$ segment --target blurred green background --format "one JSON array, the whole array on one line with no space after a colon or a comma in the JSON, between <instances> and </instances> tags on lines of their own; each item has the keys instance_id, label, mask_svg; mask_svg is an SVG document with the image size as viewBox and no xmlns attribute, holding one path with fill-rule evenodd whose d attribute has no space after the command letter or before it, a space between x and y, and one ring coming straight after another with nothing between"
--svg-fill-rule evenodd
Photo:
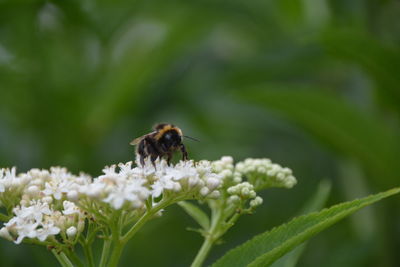
<instances>
[{"instance_id":1,"label":"blurred green background","mask_svg":"<svg viewBox=\"0 0 400 267\"><path fill-rule=\"evenodd\" d=\"M400 126L400 2L387 0L353 1L300 0L228 1L217 0L179 1L96 1L92 0L40 1L0 1L0 167L17 166L20 172L36 167L65 166L74 172L82 171L99 176L103 165L134 160L134 148L127 144L134 138L148 132L155 122L169 122L180 126L187 135L200 139L200 143L186 141L190 158L215 160L224 155L231 155L239 160L249 157L268 157L284 166L292 168L299 182L293 190L274 189L262 193L265 203L253 216L244 216L225 238L225 242L214 249L206 263L211 263L229 249L254 235L286 221L295 216L323 178L331 180L334 187L328 205L399 186ZM298 266L400 266L400 220L399 197L394 197L352 216L312 239ZM121 266L188 266L202 243L200 236L184 229L196 224L177 207L170 207L162 218L152 222L133 240L125 251ZM56 262L46 249L27 245L16 245L1 239L0 244L1 266L55 266Z\"/></svg>"}]
</instances>

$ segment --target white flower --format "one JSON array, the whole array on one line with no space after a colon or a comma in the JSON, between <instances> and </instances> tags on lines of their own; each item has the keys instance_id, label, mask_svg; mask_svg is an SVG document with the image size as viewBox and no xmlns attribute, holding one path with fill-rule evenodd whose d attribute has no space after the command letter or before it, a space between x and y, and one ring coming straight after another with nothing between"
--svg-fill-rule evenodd
<instances>
[{"instance_id":1,"label":"white flower","mask_svg":"<svg viewBox=\"0 0 400 267\"><path fill-rule=\"evenodd\" d=\"M27 223L17 225L15 228L17 230L18 236L16 240L15 241L16 244L20 244L25 237L31 238L35 238L37 235L36 229L39 224L37 223L29 222L25 222Z\"/></svg>"},{"instance_id":2,"label":"white flower","mask_svg":"<svg viewBox=\"0 0 400 267\"><path fill-rule=\"evenodd\" d=\"M80 209L72 202L68 201L63 201L63 204L64 210L61 212L65 215L79 214L80 213Z\"/></svg>"},{"instance_id":3,"label":"white flower","mask_svg":"<svg viewBox=\"0 0 400 267\"><path fill-rule=\"evenodd\" d=\"M169 176L162 176L157 179L151 187L153 189L152 192L152 196L155 197L155 198L160 196L164 191L165 190L173 190L175 186L176 182L171 179L174 177L167 175Z\"/></svg>"},{"instance_id":4,"label":"white flower","mask_svg":"<svg viewBox=\"0 0 400 267\"><path fill-rule=\"evenodd\" d=\"M31 220L40 221L42 220L44 215L49 215L53 212L49 209L48 203L43 203L40 201L36 201L34 200L30 202L31 206L25 207L23 206L14 208L14 214L18 217L25 220Z\"/></svg>"},{"instance_id":5,"label":"white flower","mask_svg":"<svg viewBox=\"0 0 400 267\"><path fill-rule=\"evenodd\" d=\"M14 167L10 169L6 168L7 169L0 169L0 193L3 193L7 191L17 190L23 188L27 181L26 179L22 177L16 176L16 168Z\"/></svg>"},{"instance_id":6,"label":"white flower","mask_svg":"<svg viewBox=\"0 0 400 267\"><path fill-rule=\"evenodd\" d=\"M105 189L107 185L107 184L102 181L98 180L100 179L95 179L92 183L85 186L82 186L79 190L79 192L86 195L91 198L99 198L104 192L105 194Z\"/></svg>"},{"instance_id":7,"label":"white flower","mask_svg":"<svg viewBox=\"0 0 400 267\"><path fill-rule=\"evenodd\" d=\"M49 222L51 223L43 224L42 223L41 228L37 229L36 232L36 236L40 241L44 241L51 235L57 235L60 231L60 227L59 229L56 225L55 227L53 222Z\"/></svg>"}]
</instances>

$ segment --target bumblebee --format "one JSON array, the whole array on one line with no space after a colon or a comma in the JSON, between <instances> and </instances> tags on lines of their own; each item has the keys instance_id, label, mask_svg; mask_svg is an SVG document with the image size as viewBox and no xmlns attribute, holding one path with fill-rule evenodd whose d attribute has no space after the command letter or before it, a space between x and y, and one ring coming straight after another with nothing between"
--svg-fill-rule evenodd
<instances>
[{"instance_id":1,"label":"bumblebee","mask_svg":"<svg viewBox=\"0 0 400 267\"><path fill-rule=\"evenodd\" d=\"M158 157L166 157L169 166L174 152L180 150L182 154L182 160L188 160L188 154L184 145L182 142L183 136L193 140L198 141L196 139L183 135L181 129L171 124L162 123L160 124L156 124L153 128L153 132L147 134L137 138L130 142L131 145L136 145L136 152L140 158L140 162L143 167L145 159L146 158L150 157L153 166L155 161Z\"/></svg>"}]
</instances>

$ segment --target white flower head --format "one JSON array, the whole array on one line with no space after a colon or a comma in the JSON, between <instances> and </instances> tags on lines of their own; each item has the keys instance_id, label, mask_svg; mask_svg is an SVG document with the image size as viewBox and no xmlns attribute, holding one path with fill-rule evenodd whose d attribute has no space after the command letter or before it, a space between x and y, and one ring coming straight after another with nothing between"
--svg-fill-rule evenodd
<instances>
[{"instance_id":1,"label":"white flower head","mask_svg":"<svg viewBox=\"0 0 400 267\"><path fill-rule=\"evenodd\" d=\"M8 222L4 224L5 228L4 232L6 230L13 235L17 237L15 241L17 244L21 243L24 238L36 238L42 241L46 240L48 236L58 234L60 229L54 225L54 221L48 218L50 218L54 211L49 208L48 203L44 202L44 203L39 200L32 200L29 206L21 206L15 207L13 211L15 216L8 221Z\"/></svg>"},{"instance_id":2,"label":"white flower head","mask_svg":"<svg viewBox=\"0 0 400 267\"><path fill-rule=\"evenodd\" d=\"M140 173L137 168L132 168L132 161L125 164L118 164L118 170L116 164L103 169L104 174L94 179L92 183L86 186L80 188L80 193L81 193L93 199L98 199L105 203L107 203L115 209L121 209L125 204L132 208L139 208L144 206L144 202L150 194L150 189L144 184L147 182Z\"/></svg>"},{"instance_id":3,"label":"white flower head","mask_svg":"<svg viewBox=\"0 0 400 267\"><path fill-rule=\"evenodd\" d=\"M0 169L0 193L3 193L9 191L12 193L18 193L23 189L27 182L27 179L21 175L19 176L16 175L16 168L14 167L10 169L6 168L4 169Z\"/></svg>"},{"instance_id":4,"label":"white flower head","mask_svg":"<svg viewBox=\"0 0 400 267\"><path fill-rule=\"evenodd\" d=\"M203 198L205 197L217 189L221 182L221 177L218 175L212 172L212 167L210 161L201 161L196 164L192 161L181 161L175 165L168 166L165 160L156 160L155 166L156 172L152 173L151 177L146 177L146 180L149 181L151 189L151 195L156 198L166 193L172 192L176 195L178 194L196 196ZM146 161L144 168L148 168Z\"/></svg>"},{"instance_id":5,"label":"white flower head","mask_svg":"<svg viewBox=\"0 0 400 267\"><path fill-rule=\"evenodd\" d=\"M288 168L284 168L277 164L273 163L268 159L255 159L249 158L245 160L236 164L236 168L235 171L245 178L251 183L255 186L256 190L264 189L270 187L279 187L290 188L294 186L297 182L296 178L292 175L292 171Z\"/></svg>"}]
</instances>

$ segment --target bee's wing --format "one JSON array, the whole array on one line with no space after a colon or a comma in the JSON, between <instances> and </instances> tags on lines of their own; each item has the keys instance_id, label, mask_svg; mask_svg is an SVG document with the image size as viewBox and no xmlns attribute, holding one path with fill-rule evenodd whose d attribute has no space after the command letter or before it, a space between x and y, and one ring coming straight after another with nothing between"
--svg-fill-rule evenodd
<instances>
[{"instance_id":1,"label":"bee's wing","mask_svg":"<svg viewBox=\"0 0 400 267\"><path fill-rule=\"evenodd\" d=\"M150 133L136 138L129 143L131 145L135 145L139 144L141 140L147 136L151 135L152 134L156 133L155 131Z\"/></svg>"},{"instance_id":2,"label":"bee's wing","mask_svg":"<svg viewBox=\"0 0 400 267\"><path fill-rule=\"evenodd\" d=\"M139 144L139 142L143 139L145 135L137 138L136 138L129 143L131 145L135 145Z\"/></svg>"}]
</instances>

